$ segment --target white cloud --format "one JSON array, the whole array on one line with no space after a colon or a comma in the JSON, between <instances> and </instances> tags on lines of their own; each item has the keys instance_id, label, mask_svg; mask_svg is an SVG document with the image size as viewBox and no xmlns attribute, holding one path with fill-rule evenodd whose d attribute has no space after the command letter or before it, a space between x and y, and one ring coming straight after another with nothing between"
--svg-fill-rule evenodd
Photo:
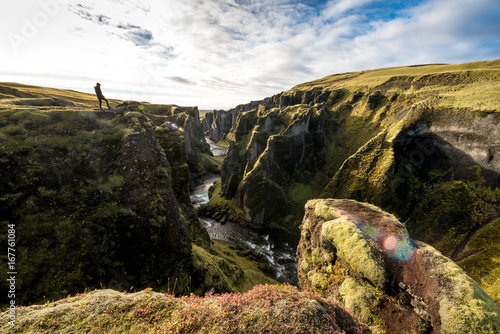
<instances>
[{"instance_id":1,"label":"white cloud","mask_svg":"<svg viewBox=\"0 0 500 334\"><path fill-rule=\"evenodd\" d=\"M403 11L401 16L390 19L369 20L369 14L377 0L334 0L316 8L308 7L306 2L279 0L270 1L202 0L156 0L144 1L120 0L83 0L63 7L55 14L16 50L6 36L17 34L22 36L23 22L33 20L33 16L43 11L39 1L29 0L29 6L14 2L0 5L0 49L0 75L10 80L49 86L60 86L91 91L95 81L101 81L104 90L116 92L116 98L129 98L204 107L229 107L275 94L296 84L335 73L387 66L431 62L456 62L494 58L499 52L499 6L495 0L431 0ZM57 0L39 0L45 3Z\"/></svg>"},{"instance_id":2,"label":"white cloud","mask_svg":"<svg viewBox=\"0 0 500 334\"><path fill-rule=\"evenodd\" d=\"M337 19L345 15L349 11L358 7L362 6L366 4L375 1L373 0L334 0L329 2L326 8L323 12L322 15L324 19Z\"/></svg>"}]
</instances>

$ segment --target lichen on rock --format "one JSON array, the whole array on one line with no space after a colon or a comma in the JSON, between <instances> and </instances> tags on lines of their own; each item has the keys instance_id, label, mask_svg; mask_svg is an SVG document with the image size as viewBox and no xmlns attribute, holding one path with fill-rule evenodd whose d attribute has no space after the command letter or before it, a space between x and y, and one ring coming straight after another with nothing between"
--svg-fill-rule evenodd
<instances>
[{"instance_id":1,"label":"lichen on rock","mask_svg":"<svg viewBox=\"0 0 500 334\"><path fill-rule=\"evenodd\" d=\"M429 245L411 239L405 227L393 216L372 205L349 200L322 199L309 201L305 207L306 212L301 227L301 238L297 252L297 261L300 286L337 299L375 332L388 333L405 331L455 333L496 333L500 328L500 310L484 290L456 264Z\"/></svg>"},{"instance_id":2,"label":"lichen on rock","mask_svg":"<svg viewBox=\"0 0 500 334\"><path fill-rule=\"evenodd\" d=\"M383 290L387 282L384 266L385 266L381 256L374 250L370 244L370 240L363 234L361 230L357 228L355 223L345 218L340 218L326 222L322 225L321 238L321 242L324 248L332 247L326 244L330 243L336 250L336 255L344 264L379 289Z\"/></svg>"}]
</instances>

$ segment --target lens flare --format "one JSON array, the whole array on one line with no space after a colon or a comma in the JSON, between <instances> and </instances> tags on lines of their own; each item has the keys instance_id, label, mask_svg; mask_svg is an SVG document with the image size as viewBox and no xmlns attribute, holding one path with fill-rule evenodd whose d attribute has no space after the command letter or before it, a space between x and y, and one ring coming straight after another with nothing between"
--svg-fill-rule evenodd
<instances>
[{"instance_id":1,"label":"lens flare","mask_svg":"<svg viewBox=\"0 0 500 334\"><path fill-rule=\"evenodd\" d=\"M395 252L396 258L405 261L412 260L416 253L416 249L415 246L411 240L405 239L398 243L396 247Z\"/></svg>"},{"instance_id":2,"label":"lens flare","mask_svg":"<svg viewBox=\"0 0 500 334\"><path fill-rule=\"evenodd\" d=\"M395 249L398 243L398 239L394 236L390 236L384 240L384 246L386 250L391 251Z\"/></svg>"},{"instance_id":3,"label":"lens flare","mask_svg":"<svg viewBox=\"0 0 500 334\"><path fill-rule=\"evenodd\" d=\"M387 251L389 256L394 259L404 261L408 261L414 258L416 252L416 248L413 242L406 236L389 236L384 240L383 245Z\"/></svg>"},{"instance_id":4,"label":"lens flare","mask_svg":"<svg viewBox=\"0 0 500 334\"><path fill-rule=\"evenodd\" d=\"M413 130L408 130L407 132L407 136L411 137L415 137L416 136L416 132Z\"/></svg>"},{"instance_id":5,"label":"lens flare","mask_svg":"<svg viewBox=\"0 0 500 334\"><path fill-rule=\"evenodd\" d=\"M176 124L171 122L167 122L167 123L170 128L175 129L181 132L182 132L186 131L181 127Z\"/></svg>"}]
</instances>

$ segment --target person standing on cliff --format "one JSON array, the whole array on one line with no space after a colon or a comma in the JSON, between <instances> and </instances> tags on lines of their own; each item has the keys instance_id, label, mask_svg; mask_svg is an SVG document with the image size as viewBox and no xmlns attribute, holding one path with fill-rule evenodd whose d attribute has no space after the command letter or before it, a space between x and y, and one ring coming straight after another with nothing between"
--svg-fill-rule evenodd
<instances>
[{"instance_id":1,"label":"person standing on cliff","mask_svg":"<svg viewBox=\"0 0 500 334\"><path fill-rule=\"evenodd\" d=\"M102 92L100 87L100 83L96 83L96 86L94 87L97 97L99 101L99 107L102 112L102 100L106 101L109 110L110 108L108 100L104 97L104 96Z\"/></svg>"}]
</instances>

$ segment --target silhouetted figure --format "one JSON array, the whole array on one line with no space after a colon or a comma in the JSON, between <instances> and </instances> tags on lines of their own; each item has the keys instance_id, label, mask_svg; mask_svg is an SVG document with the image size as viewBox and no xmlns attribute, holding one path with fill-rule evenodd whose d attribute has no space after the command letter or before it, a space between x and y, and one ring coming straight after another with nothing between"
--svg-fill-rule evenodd
<instances>
[{"instance_id":1,"label":"silhouetted figure","mask_svg":"<svg viewBox=\"0 0 500 334\"><path fill-rule=\"evenodd\" d=\"M99 106L101 111L102 109L102 100L106 101L109 110L110 108L108 100L104 97L104 96L102 92L100 87L100 83L96 83L96 86L94 87L97 97L99 101Z\"/></svg>"}]
</instances>

